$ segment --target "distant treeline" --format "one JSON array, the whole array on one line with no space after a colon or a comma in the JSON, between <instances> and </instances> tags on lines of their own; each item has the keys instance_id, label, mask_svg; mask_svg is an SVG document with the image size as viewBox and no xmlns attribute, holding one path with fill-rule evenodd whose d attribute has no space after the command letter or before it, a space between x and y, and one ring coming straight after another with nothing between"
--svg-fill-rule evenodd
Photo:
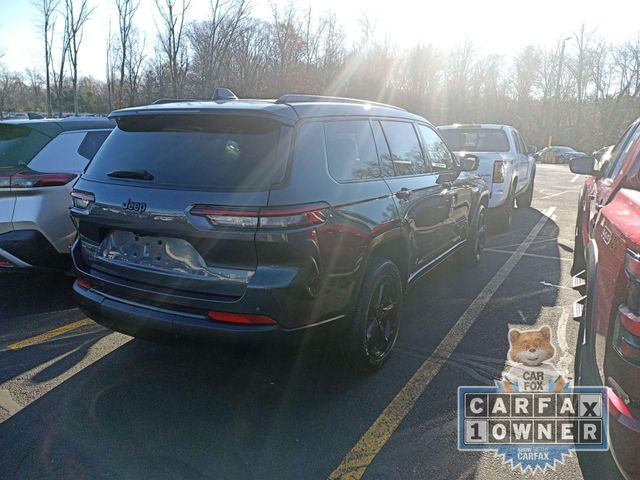
<instances>
[{"instance_id":1,"label":"distant treeline","mask_svg":"<svg viewBox=\"0 0 640 480\"><path fill-rule=\"evenodd\" d=\"M107 81L77 77L78 62L92 53L82 50L82 28L99 19L89 0L35 0L39 31L43 44L43 68L14 73L0 67L0 111L84 112L105 113L119 107L146 104L160 98L209 98L216 86L227 86L242 98L276 98L283 93L306 93L347 96L395 104L422 115L434 123L509 123L521 129L528 142L542 147L552 135L553 142L588 151L615 142L627 124L640 115L640 34L629 31L629 42L614 46L585 25L573 32L549 50L529 45L512 58L479 53L470 41L445 51L425 42L410 48L399 48L378 40L366 15L360 19L360 39L348 44L343 28L333 14L317 16L310 10L302 10L292 4L283 9L274 7L269 21L254 17L247 0L212 0L209 19L191 19L189 0L156 0L158 31L153 55L147 55L146 40L136 26L136 16L141 14L138 0L113 0L119 13L113 34L105 41Z\"/></svg>"}]
</instances>

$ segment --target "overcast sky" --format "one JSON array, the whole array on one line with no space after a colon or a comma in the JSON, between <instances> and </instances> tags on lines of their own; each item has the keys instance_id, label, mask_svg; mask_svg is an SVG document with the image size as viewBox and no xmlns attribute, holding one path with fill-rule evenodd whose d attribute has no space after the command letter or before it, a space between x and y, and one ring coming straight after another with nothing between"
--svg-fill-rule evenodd
<instances>
[{"instance_id":1,"label":"overcast sky","mask_svg":"<svg viewBox=\"0 0 640 480\"><path fill-rule=\"evenodd\" d=\"M295 3L306 9L310 4L316 13L334 11L351 41L359 37L358 20L364 11L375 24L377 36L388 38L394 45L407 46L420 42L446 48L459 44L469 38L481 52L509 55L530 44L553 48L559 40L568 36L583 23L611 42L618 43L637 36L640 31L640 0L581 0L510 0L437 0L410 1L406 0L325 0L313 2L303 0ZM0 0L0 51L5 53L3 63L11 70L21 71L27 68L43 68L41 38L36 30L37 14L30 0ZM80 75L90 75L100 79L105 77L105 48L110 20L114 31L117 27L114 0L89 0L96 9L85 30L85 39L79 54ZM135 21L145 36L150 51L157 33L154 0L142 0ZM207 17L209 0L192 0L188 20L203 19ZM270 14L270 2L263 0L252 0L252 14L267 19ZM276 5L284 6L289 2L275 0ZM57 30L61 31L62 21L58 21ZM572 47L569 41L567 49Z\"/></svg>"}]
</instances>

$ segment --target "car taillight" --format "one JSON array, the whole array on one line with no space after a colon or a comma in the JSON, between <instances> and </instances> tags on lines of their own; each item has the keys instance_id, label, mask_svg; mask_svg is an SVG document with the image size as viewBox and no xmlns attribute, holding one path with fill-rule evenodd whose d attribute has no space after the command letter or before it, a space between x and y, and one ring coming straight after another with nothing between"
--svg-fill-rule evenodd
<instances>
[{"instance_id":1,"label":"car taillight","mask_svg":"<svg viewBox=\"0 0 640 480\"><path fill-rule=\"evenodd\" d=\"M91 283L87 280L82 278L77 278L76 281L77 285L84 289L90 290L92 287Z\"/></svg>"},{"instance_id":2,"label":"car taillight","mask_svg":"<svg viewBox=\"0 0 640 480\"><path fill-rule=\"evenodd\" d=\"M307 205L296 207L272 209L266 208L260 210L260 220L259 224L260 228L279 228L300 227L318 225L324 223L326 220L328 204L323 203Z\"/></svg>"},{"instance_id":3,"label":"car taillight","mask_svg":"<svg viewBox=\"0 0 640 480\"><path fill-rule=\"evenodd\" d=\"M318 225L325 222L329 205L325 203L311 204L291 207L275 208L233 208L206 206L196 206L191 210L191 214L205 217L215 226L270 229L301 227Z\"/></svg>"},{"instance_id":4,"label":"car taillight","mask_svg":"<svg viewBox=\"0 0 640 480\"><path fill-rule=\"evenodd\" d=\"M43 173L25 169L12 175L0 177L0 188L36 188L58 186L64 185L76 178L76 174L64 173Z\"/></svg>"},{"instance_id":5,"label":"car taillight","mask_svg":"<svg viewBox=\"0 0 640 480\"><path fill-rule=\"evenodd\" d=\"M250 325L274 325L277 323L268 316L251 314L244 314L223 312L209 311L208 316L211 320L227 323Z\"/></svg>"},{"instance_id":6,"label":"car taillight","mask_svg":"<svg viewBox=\"0 0 640 480\"><path fill-rule=\"evenodd\" d=\"M76 190L74 189L71 193L73 204L74 207L82 210L86 210L90 205L91 203L95 202L95 197L93 193Z\"/></svg>"},{"instance_id":7,"label":"car taillight","mask_svg":"<svg viewBox=\"0 0 640 480\"><path fill-rule=\"evenodd\" d=\"M493 171L493 180L492 178L493 183L503 183L504 181L504 166L506 162L502 161L503 160L499 160L494 162Z\"/></svg>"},{"instance_id":8,"label":"car taillight","mask_svg":"<svg viewBox=\"0 0 640 480\"><path fill-rule=\"evenodd\" d=\"M627 249L625 257L625 272L629 280L627 296L624 304L619 306L616 319L614 326L613 343L614 347L622 357L631 362L640 365L640 256L636 253Z\"/></svg>"},{"instance_id":9,"label":"car taillight","mask_svg":"<svg viewBox=\"0 0 640 480\"><path fill-rule=\"evenodd\" d=\"M258 224L259 212L258 208L252 209L235 209L201 206L197 206L191 209L191 214L198 216L203 216L207 218L211 224L215 226L248 228L256 228Z\"/></svg>"}]
</instances>

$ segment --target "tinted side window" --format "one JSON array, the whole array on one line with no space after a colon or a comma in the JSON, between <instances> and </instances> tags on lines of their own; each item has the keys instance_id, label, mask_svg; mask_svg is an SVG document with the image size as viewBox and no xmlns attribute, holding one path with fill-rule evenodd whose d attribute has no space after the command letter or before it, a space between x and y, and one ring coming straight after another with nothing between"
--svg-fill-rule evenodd
<instances>
[{"instance_id":1,"label":"tinted side window","mask_svg":"<svg viewBox=\"0 0 640 480\"><path fill-rule=\"evenodd\" d=\"M620 172L625 163L629 153L636 140L640 137L640 123L625 133L625 134L619 143L614 148L612 155L612 162L605 176L611 179L615 178Z\"/></svg>"},{"instance_id":2,"label":"tinted side window","mask_svg":"<svg viewBox=\"0 0 640 480\"><path fill-rule=\"evenodd\" d=\"M89 160L92 160L98 150L111 132L109 131L99 131L95 132L88 132L79 147L77 151L80 155Z\"/></svg>"},{"instance_id":3,"label":"tinted side window","mask_svg":"<svg viewBox=\"0 0 640 480\"><path fill-rule=\"evenodd\" d=\"M37 131L25 126L9 124L0 124L0 167L13 167L21 165L27 165L40 150L51 141L51 138Z\"/></svg>"},{"instance_id":4,"label":"tinted side window","mask_svg":"<svg viewBox=\"0 0 640 480\"><path fill-rule=\"evenodd\" d=\"M432 167L437 170L449 170L453 168L453 160L451 154L443 140L440 137L433 129L424 125L418 124L417 127L421 137L424 151Z\"/></svg>"},{"instance_id":5,"label":"tinted side window","mask_svg":"<svg viewBox=\"0 0 640 480\"><path fill-rule=\"evenodd\" d=\"M376 178L380 176L380 168L375 143L369 122L364 120L356 121L336 121L324 122L325 139L328 163L330 173L336 180L341 181Z\"/></svg>"},{"instance_id":6,"label":"tinted side window","mask_svg":"<svg viewBox=\"0 0 640 480\"><path fill-rule=\"evenodd\" d=\"M384 176L390 177L395 175L394 170L393 163L390 150L380 124L378 121L373 121L371 124L382 170Z\"/></svg>"},{"instance_id":7,"label":"tinted side window","mask_svg":"<svg viewBox=\"0 0 640 480\"><path fill-rule=\"evenodd\" d=\"M381 121L391 152L396 175L400 176L427 173L426 165L416 133L411 123L394 121Z\"/></svg>"}]
</instances>

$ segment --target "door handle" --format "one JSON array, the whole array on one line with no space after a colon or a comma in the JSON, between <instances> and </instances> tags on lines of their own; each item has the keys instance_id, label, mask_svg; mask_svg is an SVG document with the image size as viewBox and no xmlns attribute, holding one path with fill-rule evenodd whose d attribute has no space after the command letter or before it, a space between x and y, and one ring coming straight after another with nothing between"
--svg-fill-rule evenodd
<instances>
[{"instance_id":1,"label":"door handle","mask_svg":"<svg viewBox=\"0 0 640 480\"><path fill-rule=\"evenodd\" d=\"M405 199L403 200L409 199L409 198L412 194L412 190L405 188L401 188L399 191L395 192L395 196L399 199Z\"/></svg>"}]
</instances>

